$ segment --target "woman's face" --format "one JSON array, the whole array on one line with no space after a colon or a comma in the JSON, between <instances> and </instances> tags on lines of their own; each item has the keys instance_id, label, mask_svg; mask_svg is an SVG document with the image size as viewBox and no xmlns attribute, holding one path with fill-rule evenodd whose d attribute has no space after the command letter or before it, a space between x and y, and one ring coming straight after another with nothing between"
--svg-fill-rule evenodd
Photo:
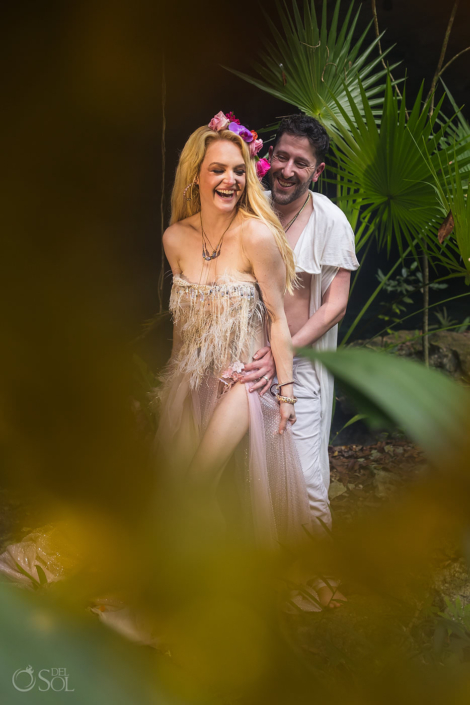
<instances>
[{"instance_id":1,"label":"woman's face","mask_svg":"<svg viewBox=\"0 0 470 705\"><path fill-rule=\"evenodd\" d=\"M229 212L233 210L240 199L246 186L246 168L240 148L231 141L224 139L220 139L210 142L200 169L199 178L199 190L202 208L213 207L222 212Z\"/></svg>"}]
</instances>

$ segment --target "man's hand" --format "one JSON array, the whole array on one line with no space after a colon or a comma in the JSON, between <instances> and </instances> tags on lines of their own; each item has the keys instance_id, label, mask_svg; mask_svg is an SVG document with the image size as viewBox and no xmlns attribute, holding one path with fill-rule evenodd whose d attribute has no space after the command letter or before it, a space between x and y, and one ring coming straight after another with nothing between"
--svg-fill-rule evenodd
<instances>
[{"instance_id":1,"label":"man's hand","mask_svg":"<svg viewBox=\"0 0 470 705\"><path fill-rule=\"evenodd\" d=\"M253 358L253 362L249 363L244 366L244 371L248 373L243 377L243 382L256 381L249 391L252 392L258 389L261 396L265 394L273 383L273 379L276 373L274 359L270 347L264 347L257 351Z\"/></svg>"}]
</instances>

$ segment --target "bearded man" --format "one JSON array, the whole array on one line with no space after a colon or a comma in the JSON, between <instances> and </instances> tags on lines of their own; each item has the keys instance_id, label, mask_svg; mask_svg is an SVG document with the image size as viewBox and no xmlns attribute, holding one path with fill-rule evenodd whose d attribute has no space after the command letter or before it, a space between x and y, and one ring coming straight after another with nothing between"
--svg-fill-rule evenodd
<instances>
[{"instance_id":1,"label":"bearded man","mask_svg":"<svg viewBox=\"0 0 470 705\"><path fill-rule=\"evenodd\" d=\"M316 182L325 168L325 156L329 147L328 133L318 121L305 115L294 115L283 119L269 152L271 167L269 174L272 190L266 193L283 226L294 253L300 288L285 296L285 310L294 348L311 347L320 351L337 349L337 324L345 316L350 286L350 273L359 267L355 254L354 233L344 213L325 196L310 190L311 182ZM319 362L312 363L305 358L294 356L294 395L298 400L295 407L297 419L293 431L308 491L312 515L330 527L331 521L328 498L329 474L328 446L331 423L333 399L333 378ZM259 380L250 390L265 394L276 381L274 361L269 347L257 351L251 364L245 366L245 381Z\"/></svg>"}]
</instances>

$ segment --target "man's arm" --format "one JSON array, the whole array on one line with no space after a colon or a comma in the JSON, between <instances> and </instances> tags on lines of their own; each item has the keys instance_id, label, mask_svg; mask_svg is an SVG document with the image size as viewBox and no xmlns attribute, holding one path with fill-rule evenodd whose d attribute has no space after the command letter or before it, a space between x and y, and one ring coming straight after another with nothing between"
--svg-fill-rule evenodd
<instances>
[{"instance_id":1,"label":"man's arm","mask_svg":"<svg viewBox=\"0 0 470 705\"><path fill-rule=\"evenodd\" d=\"M327 290L322 298L322 304L319 308L308 320L305 324L292 338L294 349L312 345L345 316L347 307L349 292L351 271L340 268Z\"/></svg>"},{"instance_id":2,"label":"man's arm","mask_svg":"<svg viewBox=\"0 0 470 705\"><path fill-rule=\"evenodd\" d=\"M315 342L344 317L347 307L350 284L351 271L340 268L322 298L322 305L309 319L306 323L292 338L294 349L310 345ZM255 383L252 388L259 390L262 396L268 389L276 372L273 358L270 348L266 347L259 350L254 356L254 361L244 366L248 373L243 381L253 381L261 378L259 382ZM264 375L270 379L270 384L265 380Z\"/></svg>"}]
</instances>

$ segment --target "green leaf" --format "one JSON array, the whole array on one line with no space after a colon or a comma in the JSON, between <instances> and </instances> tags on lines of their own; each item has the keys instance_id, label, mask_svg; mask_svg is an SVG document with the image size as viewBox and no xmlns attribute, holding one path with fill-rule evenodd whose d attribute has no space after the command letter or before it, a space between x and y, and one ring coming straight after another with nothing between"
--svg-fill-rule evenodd
<instances>
[{"instance_id":1,"label":"green leaf","mask_svg":"<svg viewBox=\"0 0 470 705\"><path fill-rule=\"evenodd\" d=\"M45 594L22 590L2 582L0 586L0 619L2 626L1 636L3 645L0 674L2 701L9 704L26 702L31 705L59 702L80 705L102 705L107 702L116 705L150 705L157 702L162 705L174 703L158 684L155 677L155 662L146 651L135 646L99 623L96 617L82 610L75 613L60 606ZM26 694L15 689L12 683L12 677L15 672L32 666L37 683ZM68 691L59 691L63 684L58 677L54 682L55 693L37 676L40 670L47 669L42 675L50 682L52 668L65 668L68 675ZM31 680L27 674L18 674L18 683L30 684Z\"/></svg>"},{"instance_id":2,"label":"green leaf","mask_svg":"<svg viewBox=\"0 0 470 705\"><path fill-rule=\"evenodd\" d=\"M272 35L266 39L261 63L255 63L254 67L261 78L256 78L227 67L229 71L266 92L298 108L305 113L319 119L329 131L333 126L330 110L343 123L343 118L336 104L341 105L349 117L362 113L362 97L358 81L361 81L367 100L374 110L374 114L379 114L382 102L383 86L381 82L387 74L377 47L381 36L375 39L364 49L363 45L372 23L369 24L358 40L353 42L360 9L352 16L354 2L350 3L342 25L338 28L341 0L336 0L330 30L327 29L327 2L323 3L321 27L318 23L313 0L304 3L303 18L295 2L289 6L276 0L276 6L283 32L278 30L269 14L265 13L266 24ZM353 108L347 100L346 87L355 102Z\"/></svg>"},{"instance_id":3,"label":"green leaf","mask_svg":"<svg viewBox=\"0 0 470 705\"><path fill-rule=\"evenodd\" d=\"M410 246L416 258L419 254L414 244L427 245L429 254L438 257L445 266L456 265L450 253L443 260L442 249L437 243L436 232L442 220L443 209L432 181L434 173L442 168L438 147L450 122L444 119L436 130L436 120L440 114L442 99L436 106L430 119L429 104L421 104L422 87L413 105L407 122L404 114L405 90L401 102L393 90L391 80L387 77L382 119L379 126L375 123L373 110L359 78L358 82L364 115L357 110L355 97L345 88L352 118L343 105L333 96L342 120L327 106L337 134L334 138L335 173L348 184L352 194L360 193L362 217L368 217L370 226L375 228L380 246L386 245L388 252L395 240L402 256L406 245ZM455 159L464 158L466 145L455 145ZM428 155L427 160L423 154L424 146Z\"/></svg>"},{"instance_id":4,"label":"green leaf","mask_svg":"<svg viewBox=\"0 0 470 705\"><path fill-rule=\"evenodd\" d=\"M468 143L458 145L454 144L452 150L445 149L436 155L437 161L433 158L428 145L423 145L423 153L433 181L433 185L441 216L437 226L451 212L454 220L454 231L439 247L436 254L450 271L454 271L464 277L466 282L470 275L470 200L468 196L468 185L461 179L462 164L466 164L461 152L468 148ZM448 246L455 240L455 255L449 252ZM435 237L437 242L437 227Z\"/></svg>"},{"instance_id":5,"label":"green leaf","mask_svg":"<svg viewBox=\"0 0 470 705\"><path fill-rule=\"evenodd\" d=\"M376 426L390 424L398 425L414 441L422 447L431 462L445 465L451 452L462 453L467 449L468 423L470 407L470 393L446 376L419 363L382 353L353 349L321 353L304 347L299 353L311 359L320 361L333 374L340 385L356 404L360 412L366 414L369 422Z\"/></svg>"}]
</instances>

